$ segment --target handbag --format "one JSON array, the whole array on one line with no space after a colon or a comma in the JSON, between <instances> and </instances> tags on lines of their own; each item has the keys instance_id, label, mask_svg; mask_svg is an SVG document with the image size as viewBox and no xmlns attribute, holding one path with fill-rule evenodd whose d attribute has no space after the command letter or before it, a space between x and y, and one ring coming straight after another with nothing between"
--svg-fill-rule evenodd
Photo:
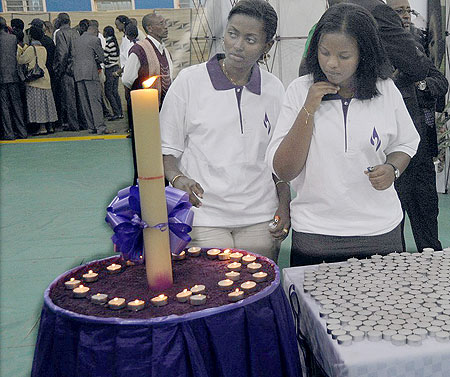
<instances>
[{"instance_id":1,"label":"handbag","mask_svg":"<svg viewBox=\"0 0 450 377\"><path fill-rule=\"evenodd\" d=\"M35 55L35 64L33 68L29 69L26 64L19 66L18 72L20 79L24 82L31 82L43 77L44 75L44 71L43 69L39 67L36 49L34 45L30 46L33 47Z\"/></svg>"}]
</instances>

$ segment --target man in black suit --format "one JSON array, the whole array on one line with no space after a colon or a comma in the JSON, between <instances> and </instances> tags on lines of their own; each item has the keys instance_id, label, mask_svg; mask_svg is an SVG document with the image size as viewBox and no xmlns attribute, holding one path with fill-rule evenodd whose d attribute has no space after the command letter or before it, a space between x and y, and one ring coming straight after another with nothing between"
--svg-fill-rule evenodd
<instances>
[{"instance_id":1,"label":"man in black suit","mask_svg":"<svg viewBox=\"0 0 450 377\"><path fill-rule=\"evenodd\" d=\"M55 43L56 47L54 61L54 68L55 78L59 84L57 89L61 98L61 118L62 126L64 130L76 131L80 130L80 127L77 110L77 101L74 77L73 76L73 41L79 37L78 31L70 28L70 16L66 13L59 13L58 18L60 27L55 36Z\"/></svg>"},{"instance_id":2,"label":"man in black suit","mask_svg":"<svg viewBox=\"0 0 450 377\"><path fill-rule=\"evenodd\" d=\"M19 88L20 80L17 73L17 40L15 35L8 33L6 21L3 17L0 17L0 109L1 129L2 133L1 138L4 140L12 140L16 138L26 138L27 134L24 119L23 108Z\"/></svg>"},{"instance_id":3,"label":"man in black suit","mask_svg":"<svg viewBox=\"0 0 450 377\"><path fill-rule=\"evenodd\" d=\"M89 25L87 31L74 41L73 56L74 77L80 100L82 112L91 133L104 134L108 133L104 121L102 107L101 87L97 65L104 62L104 54L98 34L98 29L93 25Z\"/></svg>"}]
</instances>

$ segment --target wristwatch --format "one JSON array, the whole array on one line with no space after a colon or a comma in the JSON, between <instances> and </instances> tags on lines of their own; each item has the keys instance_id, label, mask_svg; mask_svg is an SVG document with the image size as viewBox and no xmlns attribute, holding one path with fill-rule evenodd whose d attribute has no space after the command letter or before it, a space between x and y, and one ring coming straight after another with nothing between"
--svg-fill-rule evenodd
<instances>
[{"instance_id":1,"label":"wristwatch","mask_svg":"<svg viewBox=\"0 0 450 377\"><path fill-rule=\"evenodd\" d=\"M427 89L427 82L424 80L418 81L416 85L418 90L423 91Z\"/></svg>"},{"instance_id":2,"label":"wristwatch","mask_svg":"<svg viewBox=\"0 0 450 377\"><path fill-rule=\"evenodd\" d=\"M392 168L394 169L394 173L395 179L393 180L397 180L400 176L400 172L396 166L389 162L385 162L385 164L392 166Z\"/></svg>"}]
</instances>

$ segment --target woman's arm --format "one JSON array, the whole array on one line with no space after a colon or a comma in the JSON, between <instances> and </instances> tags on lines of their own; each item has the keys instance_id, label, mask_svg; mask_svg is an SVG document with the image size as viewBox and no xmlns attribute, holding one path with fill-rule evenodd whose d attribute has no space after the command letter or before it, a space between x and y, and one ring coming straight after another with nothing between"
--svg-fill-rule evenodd
<instances>
[{"instance_id":1,"label":"woman's arm","mask_svg":"<svg viewBox=\"0 0 450 377\"><path fill-rule=\"evenodd\" d=\"M203 196L204 191L200 184L184 175L177 167L177 161L175 157L171 155L163 155L164 170L166 179L170 182L172 186L176 188L184 191L189 194L189 199L192 205L199 208L202 204L201 200Z\"/></svg>"},{"instance_id":2,"label":"woman's arm","mask_svg":"<svg viewBox=\"0 0 450 377\"><path fill-rule=\"evenodd\" d=\"M296 118L292 127L279 146L274 156L273 165L274 170L277 176L284 181L291 181L299 175L305 164L308 154L314 126L314 114L319 107L321 103L323 96L327 94L334 94L338 92L339 88L331 83L325 82L317 82L311 86L304 104L300 110Z\"/></svg>"},{"instance_id":3,"label":"woman's arm","mask_svg":"<svg viewBox=\"0 0 450 377\"><path fill-rule=\"evenodd\" d=\"M290 206L291 196L290 187L288 183L282 180L280 180L273 174L273 179L275 183L278 197L279 201L279 205L275 213L273 222L274 226L271 228L269 230L275 239L283 240L288 235L290 226Z\"/></svg>"},{"instance_id":4,"label":"woman's arm","mask_svg":"<svg viewBox=\"0 0 450 377\"><path fill-rule=\"evenodd\" d=\"M33 57L34 59L34 52L32 47L30 46L28 46L22 49L18 49L18 64L29 64L32 60Z\"/></svg>"},{"instance_id":5,"label":"woman's arm","mask_svg":"<svg viewBox=\"0 0 450 377\"><path fill-rule=\"evenodd\" d=\"M370 169L372 171L365 171L365 173L368 177L373 187L377 190L384 190L390 187L394 182L397 178L395 174L397 169L400 176L408 165L410 161L411 157L407 154L403 152L393 152L387 155L385 164L375 166Z\"/></svg>"}]
</instances>

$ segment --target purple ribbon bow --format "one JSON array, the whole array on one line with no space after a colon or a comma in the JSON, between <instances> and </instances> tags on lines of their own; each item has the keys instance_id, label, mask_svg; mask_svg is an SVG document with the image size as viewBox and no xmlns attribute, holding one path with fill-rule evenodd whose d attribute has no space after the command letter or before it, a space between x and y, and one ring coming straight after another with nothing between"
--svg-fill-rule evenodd
<instances>
[{"instance_id":1,"label":"purple ribbon bow","mask_svg":"<svg viewBox=\"0 0 450 377\"><path fill-rule=\"evenodd\" d=\"M193 215L192 207L187 193L172 187L166 187L165 189L168 217L168 223L162 223L154 225L150 225L141 219L141 214L139 190L138 186L130 186L119 191L117 195L107 208L107 214L105 219L115 233L111 238L117 249L125 259L142 263L144 254L143 229L148 228L155 228L165 232L169 228L170 249L172 253L179 254L187 245L192 240L188 233L192 230Z\"/></svg>"}]
</instances>

